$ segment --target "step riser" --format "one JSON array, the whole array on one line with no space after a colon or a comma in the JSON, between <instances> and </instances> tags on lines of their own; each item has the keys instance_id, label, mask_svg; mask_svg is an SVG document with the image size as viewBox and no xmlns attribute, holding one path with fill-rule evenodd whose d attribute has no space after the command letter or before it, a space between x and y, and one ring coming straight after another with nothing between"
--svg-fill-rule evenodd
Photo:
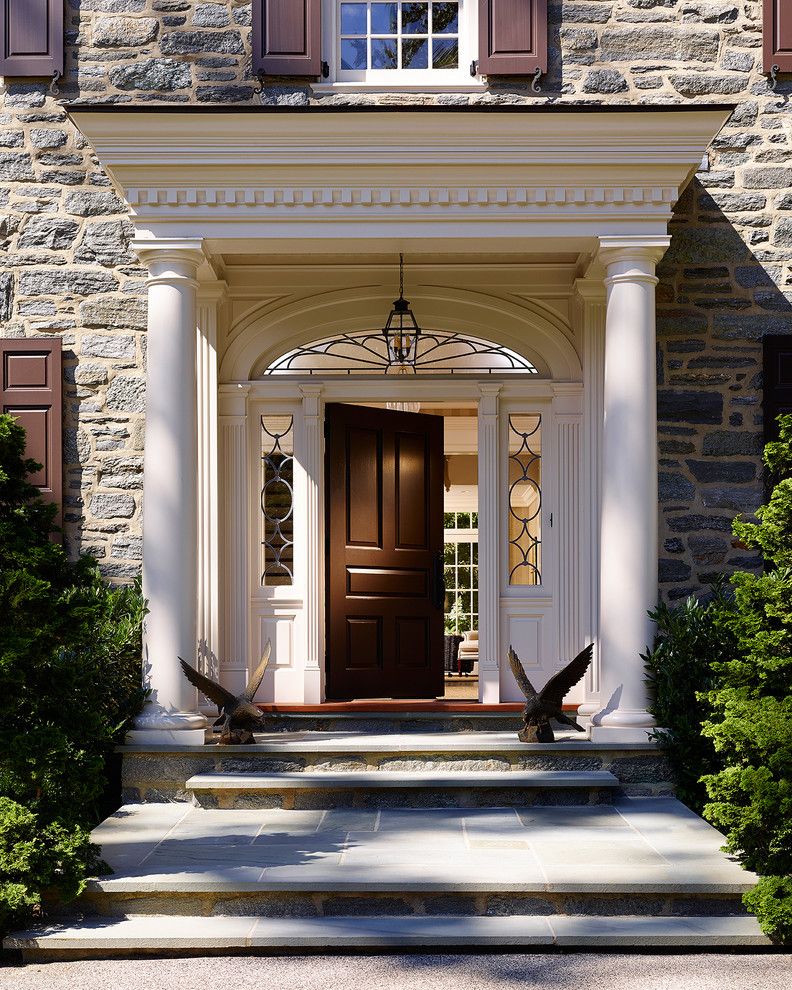
<instances>
[{"instance_id":1,"label":"step riser","mask_svg":"<svg viewBox=\"0 0 792 990\"><path fill-rule=\"evenodd\" d=\"M687 917L696 916L725 917L746 915L741 896L639 893L605 895L582 893L541 893L519 894L492 892L468 894L395 892L348 894L313 892L181 892L129 894L89 890L80 899L79 906L84 915L116 918L134 915L288 917L301 918L350 916L452 916L456 917L555 916L596 916Z\"/></svg>"},{"instance_id":2,"label":"step riser","mask_svg":"<svg viewBox=\"0 0 792 990\"><path fill-rule=\"evenodd\" d=\"M604 751L582 754L545 754L515 750L494 754L472 750L462 759L450 759L447 754L348 753L330 756L326 753L291 754L286 758L256 752L227 754L222 752L202 754L125 752L123 764L124 803L161 803L190 800L185 784L193 775L209 773L232 773L326 771L360 772L381 770L386 771L480 772L499 771L609 771L620 780L622 794L633 796L672 796L673 788L668 766L657 752Z\"/></svg>"},{"instance_id":3,"label":"step riser","mask_svg":"<svg viewBox=\"0 0 792 990\"><path fill-rule=\"evenodd\" d=\"M461 808L555 806L582 806L612 804L614 799L614 788L539 789L517 788L499 788L493 789L460 787L451 789L415 788L406 787L379 790L301 789L266 790L261 792L223 790L191 792L193 803L205 809L290 810L327 810L343 808L371 809L414 808Z\"/></svg>"},{"instance_id":4,"label":"step riser","mask_svg":"<svg viewBox=\"0 0 792 990\"><path fill-rule=\"evenodd\" d=\"M329 732L400 733L455 732L466 733L504 731L519 731L523 723L521 714L517 713L468 716L463 714L443 713L409 714L401 717L397 714L372 715L371 713L331 715L300 715L287 713L276 716L266 716L262 732L288 732L314 731Z\"/></svg>"}]
</instances>

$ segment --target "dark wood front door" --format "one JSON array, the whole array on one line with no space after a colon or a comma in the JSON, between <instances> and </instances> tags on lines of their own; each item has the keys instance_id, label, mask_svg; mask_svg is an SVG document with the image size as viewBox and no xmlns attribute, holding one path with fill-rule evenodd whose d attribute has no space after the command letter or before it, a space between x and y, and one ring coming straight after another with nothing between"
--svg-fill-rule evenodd
<instances>
[{"instance_id":1,"label":"dark wood front door","mask_svg":"<svg viewBox=\"0 0 792 990\"><path fill-rule=\"evenodd\" d=\"M326 407L327 575L327 698L335 701L356 698L434 698L443 694L443 597L442 574L443 524L443 417L329 403Z\"/></svg>"}]
</instances>

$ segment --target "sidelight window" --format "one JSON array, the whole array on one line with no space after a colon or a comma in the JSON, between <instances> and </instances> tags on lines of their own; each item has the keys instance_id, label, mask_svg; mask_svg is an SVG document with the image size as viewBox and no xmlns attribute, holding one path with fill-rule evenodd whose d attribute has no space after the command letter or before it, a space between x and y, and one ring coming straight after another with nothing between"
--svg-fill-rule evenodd
<instances>
[{"instance_id":1,"label":"sidelight window","mask_svg":"<svg viewBox=\"0 0 792 990\"><path fill-rule=\"evenodd\" d=\"M508 564L510 585L529 586L541 584L542 519L541 515L542 499L541 415L510 415L508 419Z\"/></svg>"},{"instance_id":2,"label":"sidelight window","mask_svg":"<svg viewBox=\"0 0 792 990\"><path fill-rule=\"evenodd\" d=\"M261 586L289 586L293 584L294 574L294 440L293 417L286 415L262 415L261 420L261 459L262 467L260 500L263 525Z\"/></svg>"}]
</instances>

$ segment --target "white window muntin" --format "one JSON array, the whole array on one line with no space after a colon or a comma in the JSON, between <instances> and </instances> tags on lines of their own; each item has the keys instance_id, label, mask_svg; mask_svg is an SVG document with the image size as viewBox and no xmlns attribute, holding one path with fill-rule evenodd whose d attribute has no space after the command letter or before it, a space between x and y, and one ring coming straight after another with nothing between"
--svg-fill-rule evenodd
<instances>
[{"instance_id":1,"label":"white window muntin","mask_svg":"<svg viewBox=\"0 0 792 990\"><path fill-rule=\"evenodd\" d=\"M333 37L334 78L339 82L395 86L438 85L470 81L469 66L472 58L471 25L467 10L473 6L472 0L422 0L414 3L407 0L334 0ZM456 42L456 64L453 68L433 67L448 59L454 42ZM447 14L452 2L457 9L456 26L447 23ZM415 22L415 8L426 8L425 26ZM391 68L374 67L383 61L383 50L390 51L384 61L394 64ZM404 64L409 55L411 65ZM348 57L356 51L358 57ZM437 15L443 13L442 21Z\"/></svg>"}]
</instances>

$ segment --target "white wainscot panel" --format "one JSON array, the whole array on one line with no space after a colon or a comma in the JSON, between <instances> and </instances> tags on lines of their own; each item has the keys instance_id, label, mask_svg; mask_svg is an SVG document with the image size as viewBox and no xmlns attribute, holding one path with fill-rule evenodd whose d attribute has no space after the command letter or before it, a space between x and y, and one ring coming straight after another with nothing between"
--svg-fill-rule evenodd
<instances>
[{"instance_id":1,"label":"white wainscot panel","mask_svg":"<svg viewBox=\"0 0 792 990\"><path fill-rule=\"evenodd\" d=\"M259 611L253 617L252 630L251 657L257 662L268 640L272 643L272 652L269 666L255 700L261 702L302 703L304 688L304 671L296 659L296 645L301 633L302 623L302 607L286 606Z\"/></svg>"},{"instance_id":2,"label":"white wainscot panel","mask_svg":"<svg viewBox=\"0 0 792 990\"><path fill-rule=\"evenodd\" d=\"M549 606L536 605L535 609L522 603L518 605L510 603L501 607L501 650L503 654L500 667L500 698L502 702L522 702L524 698L513 677L508 661L508 650L511 645L517 653L531 681L538 690L550 677L554 661L553 656L554 639L552 618Z\"/></svg>"}]
</instances>

